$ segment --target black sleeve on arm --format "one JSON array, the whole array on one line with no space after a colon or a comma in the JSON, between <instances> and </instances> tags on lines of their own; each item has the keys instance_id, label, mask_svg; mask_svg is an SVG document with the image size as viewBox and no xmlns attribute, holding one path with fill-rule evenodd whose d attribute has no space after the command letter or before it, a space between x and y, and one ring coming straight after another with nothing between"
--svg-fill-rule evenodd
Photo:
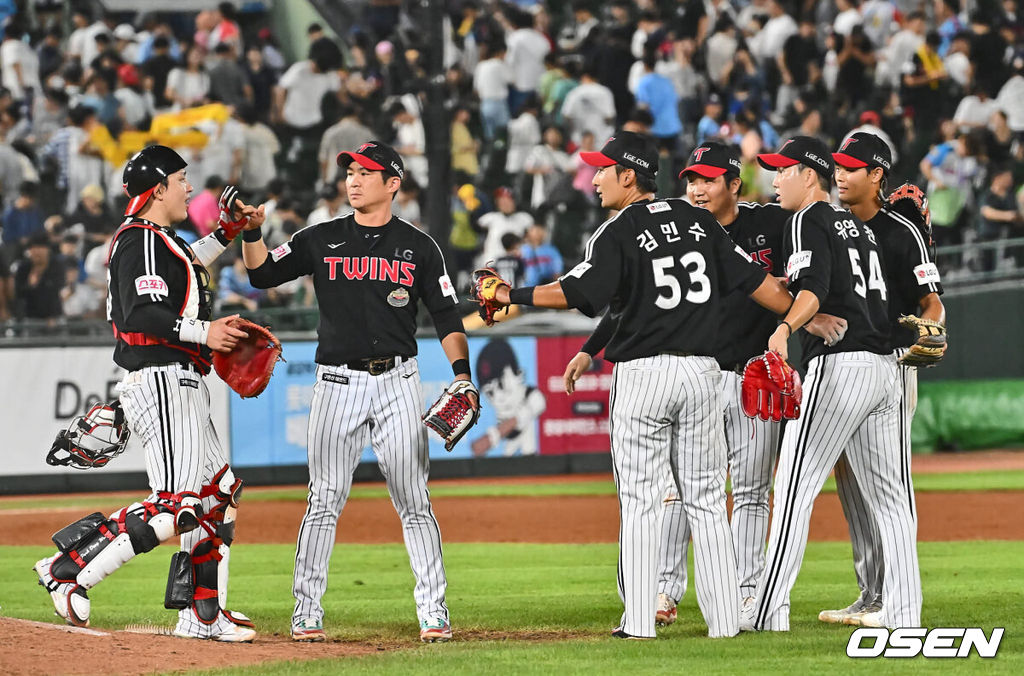
<instances>
[{"instance_id":1,"label":"black sleeve on arm","mask_svg":"<svg viewBox=\"0 0 1024 676\"><path fill-rule=\"evenodd\" d=\"M259 267L247 270L249 281L255 288L264 289L274 287L303 275L312 274L313 268L310 259L310 238L306 229L298 232L287 242L268 252L268 256Z\"/></svg>"},{"instance_id":2,"label":"black sleeve on arm","mask_svg":"<svg viewBox=\"0 0 1024 676\"><path fill-rule=\"evenodd\" d=\"M789 283L789 289L795 298L801 289L813 292L822 304L829 294L833 261L829 234L827 230L830 226L814 216L806 209L793 216L786 230L786 250L789 254L786 265L786 272ZM848 255L843 251L842 256Z\"/></svg>"},{"instance_id":3,"label":"black sleeve on arm","mask_svg":"<svg viewBox=\"0 0 1024 676\"><path fill-rule=\"evenodd\" d=\"M610 303L620 283L623 251L616 238L616 229L609 227L610 221L602 225L591 238L586 247L587 257L573 268L558 279L569 307L577 309L589 317L594 317ZM621 214L617 218L630 218Z\"/></svg>"},{"instance_id":4,"label":"black sleeve on arm","mask_svg":"<svg viewBox=\"0 0 1024 676\"><path fill-rule=\"evenodd\" d=\"M465 332L463 321L456 305L451 305L442 308L435 312L431 312L431 315L437 335L439 340L442 340L450 334L457 332Z\"/></svg>"},{"instance_id":5,"label":"black sleeve on arm","mask_svg":"<svg viewBox=\"0 0 1024 676\"><path fill-rule=\"evenodd\" d=\"M754 261L739 245L735 244L719 223L711 217L711 222L703 224L714 240L715 252L717 259L718 283L724 294L737 289L748 296L759 287L767 274L762 266Z\"/></svg>"},{"instance_id":6,"label":"black sleeve on arm","mask_svg":"<svg viewBox=\"0 0 1024 676\"><path fill-rule=\"evenodd\" d=\"M606 347L617 327L618 323L618 316L614 315L609 309L604 315L594 331L581 348L580 351L594 357Z\"/></svg>"}]
</instances>

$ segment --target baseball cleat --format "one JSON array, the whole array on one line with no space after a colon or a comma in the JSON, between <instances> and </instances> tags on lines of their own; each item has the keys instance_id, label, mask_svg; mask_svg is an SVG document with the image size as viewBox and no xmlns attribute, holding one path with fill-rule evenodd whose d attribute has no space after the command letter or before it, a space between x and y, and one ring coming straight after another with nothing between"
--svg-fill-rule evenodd
<instances>
[{"instance_id":1,"label":"baseball cleat","mask_svg":"<svg viewBox=\"0 0 1024 676\"><path fill-rule=\"evenodd\" d=\"M677 603L667 595L663 593L658 593L658 602L655 617L656 624L660 626L667 626L673 624L677 618Z\"/></svg>"},{"instance_id":2,"label":"baseball cleat","mask_svg":"<svg viewBox=\"0 0 1024 676\"><path fill-rule=\"evenodd\" d=\"M37 562L33 568L38 578L38 584L42 586L49 592L56 614L62 618L69 624L81 627L89 627L90 601L85 590L76 583L57 582L50 573L51 565L56 556L45 558Z\"/></svg>"},{"instance_id":3,"label":"baseball cleat","mask_svg":"<svg viewBox=\"0 0 1024 676\"><path fill-rule=\"evenodd\" d=\"M756 597L744 597L740 610L739 623L739 628L740 632L751 632L756 631L754 624L754 617L756 610Z\"/></svg>"},{"instance_id":4,"label":"baseball cleat","mask_svg":"<svg viewBox=\"0 0 1024 676\"><path fill-rule=\"evenodd\" d=\"M858 619L858 626L877 628L883 628L887 626L885 620L883 608L873 608L861 613ZM846 624L852 624L850 621Z\"/></svg>"},{"instance_id":5,"label":"baseball cleat","mask_svg":"<svg viewBox=\"0 0 1024 676\"><path fill-rule=\"evenodd\" d=\"M611 632L611 636L618 639L631 640L653 640L655 637L649 637L637 636L629 634L624 631L620 628L617 628Z\"/></svg>"},{"instance_id":6,"label":"baseball cleat","mask_svg":"<svg viewBox=\"0 0 1024 676\"><path fill-rule=\"evenodd\" d=\"M420 632L420 640L425 643L444 642L451 640L452 636L452 630L450 625L447 620L439 617L431 617L422 621Z\"/></svg>"},{"instance_id":7,"label":"baseball cleat","mask_svg":"<svg viewBox=\"0 0 1024 676\"><path fill-rule=\"evenodd\" d=\"M818 619L822 622L836 624L847 624L853 626L859 626L861 617L866 613L879 610L880 606L865 606L858 600L846 608L834 610L824 610L819 613Z\"/></svg>"},{"instance_id":8,"label":"baseball cleat","mask_svg":"<svg viewBox=\"0 0 1024 676\"><path fill-rule=\"evenodd\" d=\"M308 618L293 624L291 631L291 636L292 640L300 642L321 642L326 640L326 635L323 629L321 621L312 618Z\"/></svg>"},{"instance_id":9,"label":"baseball cleat","mask_svg":"<svg viewBox=\"0 0 1024 676\"><path fill-rule=\"evenodd\" d=\"M240 625L236 625L232 623L231 627L220 633L209 637L215 641L221 642L252 643L256 636L256 631L250 627Z\"/></svg>"}]
</instances>

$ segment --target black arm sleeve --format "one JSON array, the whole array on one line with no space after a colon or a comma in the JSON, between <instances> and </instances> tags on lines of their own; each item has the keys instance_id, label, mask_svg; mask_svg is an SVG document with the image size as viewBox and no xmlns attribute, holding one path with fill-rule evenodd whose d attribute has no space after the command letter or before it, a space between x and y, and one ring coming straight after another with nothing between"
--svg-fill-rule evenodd
<instances>
[{"instance_id":1,"label":"black arm sleeve","mask_svg":"<svg viewBox=\"0 0 1024 676\"><path fill-rule=\"evenodd\" d=\"M610 309L604 315L594 331L584 344L580 351L594 357L606 347L617 327L618 323L618 316L613 314Z\"/></svg>"},{"instance_id":2,"label":"black arm sleeve","mask_svg":"<svg viewBox=\"0 0 1024 676\"><path fill-rule=\"evenodd\" d=\"M465 332L462 318L456 306L452 305L431 313L431 315L439 341L442 340L450 334L457 332Z\"/></svg>"},{"instance_id":3,"label":"black arm sleeve","mask_svg":"<svg viewBox=\"0 0 1024 676\"><path fill-rule=\"evenodd\" d=\"M274 287L303 275L311 274L313 270L311 263L311 227L295 233L289 241L268 252L268 256L259 267L248 269L249 282L256 288L263 289Z\"/></svg>"}]
</instances>

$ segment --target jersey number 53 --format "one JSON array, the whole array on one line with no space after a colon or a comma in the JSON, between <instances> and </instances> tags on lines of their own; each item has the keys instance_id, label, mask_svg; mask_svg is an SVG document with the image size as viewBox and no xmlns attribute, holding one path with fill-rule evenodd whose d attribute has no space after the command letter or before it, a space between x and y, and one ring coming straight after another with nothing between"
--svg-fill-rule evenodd
<instances>
[{"instance_id":1,"label":"jersey number 53","mask_svg":"<svg viewBox=\"0 0 1024 676\"><path fill-rule=\"evenodd\" d=\"M675 265L675 260L671 255L651 260L655 285L660 289L667 289L669 295L660 292L655 301L655 306L668 311L678 306L683 296L682 289L678 278L672 271ZM689 287L685 295L685 301L695 304L707 303L711 295L711 281L705 273L706 269L706 262L702 254L696 251L691 251L680 257L679 262L689 278Z\"/></svg>"}]
</instances>

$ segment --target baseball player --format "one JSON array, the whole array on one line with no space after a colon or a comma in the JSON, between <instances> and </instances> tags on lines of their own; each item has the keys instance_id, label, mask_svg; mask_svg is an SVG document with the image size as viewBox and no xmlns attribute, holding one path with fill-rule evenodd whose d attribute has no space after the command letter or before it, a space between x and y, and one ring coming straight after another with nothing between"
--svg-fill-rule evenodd
<instances>
[{"instance_id":1,"label":"baseball player","mask_svg":"<svg viewBox=\"0 0 1024 676\"><path fill-rule=\"evenodd\" d=\"M743 369L750 358L761 354L769 336L776 329L777 317L736 290L723 298L720 336L716 357L722 372L721 392L726 443L733 498L731 526L738 567L739 584L744 607L751 607L763 561L769 514L768 493L778 445L779 423L744 416L740 398ZM782 229L791 213L774 204L763 205L739 200L741 162L735 146L712 140L695 148L679 177L687 179L686 192L689 203L709 210L735 242L771 275L782 276ZM658 578L657 624L671 625L677 617L676 607L687 587L686 556L690 535L682 501L671 481L665 501ZM566 370L567 387L570 391L576 379L589 368L591 360L608 340L601 337L602 330L590 338ZM819 314L815 328L840 333L846 321Z\"/></svg>"},{"instance_id":2,"label":"baseball player","mask_svg":"<svg viewBox=\"0 0 1024 676\"><path fill-rule=\"evenodd\" d=\"M883 205L882 192L892 164L890 148L881 137L867 132L856 132L845 140L833 157L836 164L835 177L840 200L876 234L887 275L888 317L892 333L889 345L899 359L917 339L917 334L898 325L899 315L914 315L945 324L945 310L940 297L942 290L939 273L932 259L929 233L894 210ZM854 557L854 565L861 593L858 599L844 609L821 611L819 621L859 625L865 615L877 613L881 609L884 572L882 547L879 535L854 472L844 454L835 466L838 495L848 522ZM916 511L910 468L911 453L910 432L917 401L917 368L900 364L899 369L900 403L898 413L901 491L915 519Z\"/></svg>"},{"instance_id":3,"label":"baseball player","mask_svg":"<svg viewBox=\"0 0 1024 676\"><path fill-rule=\"evenodd\" d=\"M404 537L416 583L414 593L423 642L448 641L452 634L445 598L446 584L440 534L426 488L429 469L427 431L421 423L423 399L416 356L416 314L418 300L425 303L457 380L470 380L467 342L457 305L458 300L439 247L431 237L408 222L393 216L390 205L404 177L405 168L396 150L380 142L368 142L355 151L339 153L337 162L347 174L348 197L354 213L300 230L289 241L268 252L258 229L246 233L242 251L252 285L266 289L307 274L311 274L321 313L316 361L318 365L308 428L309 498L298 537L293 593L296 599L291 634L295 641L324 641L322 598L327 588L328 565L335 539L337 521L349 495L353 474L366 443L371 443L403 526ZM478 396L473 388L473 404L478 407Z\"/></svg>"},{"instance_id":4,"label":"baseball player","mask_svg":"<svg viewBox=\"0 0 1024 676\"><path fill-rule=\"evenodd\" d=\"M791 295L731 240L709 211L676 199L654 200L657 150L649 136L620 131L598 152L583 153L583 160L599 168L593 180L603 207L619 212L598 228L588 242L585 259L555 283L512 290L503 285L496 288L495 305L518 304L577 309L592 317L607 306L616 323L605 354L615 365L610 400L611 451L620 507L619 591L626 610L612 635L621 638L654 638L658 539L665 476L674 475L693 534L698 583L698 601L712 638L738 634L740 598L735 559L725 506L726 453L721 416L719 365L713 356L718 342L722 297L739 288L780 315L791 305Z\"/></svg>"},{"instance_id":5,"label":"baseball player","mask_svg":"<svg viewBox=\"0 0 1024 676\"><path fill-rule=\"evenodd\" d=\"M831 155L822 141L800 135L787 141L777 153L758 155L761 166L776 170L774 184L781 207L795 211L785 227L784 246L790 290L797 293L793 305L767 345L786 357L788 337L820 310L848 319L848 328L843 340L834 345L801 336L802 349L809 365L803 391L803 407L800 417L786 425L776 477L774 507L765 564L758 584L753 616L744 616L744 628L778 631L789 630L789 596L804 554L813 501L843 450L850 465L862 480L860 486L878 529L887 568L884 583L886 626L920 626L921 591L916 548L916 523L902 483L898 422L899 395L897 363L889 346L888 288L878 239L873 229L845 209L827 203L834 169Z\"/></svg>"},{"instance_id":6,"label":"baseball player","mask_svg":"<svg viewBox=\"0 0 1024 676\"><path fill-rule=\"evenodd\" d=\"M251 642L256 633L246 616L225 610L229 554L234 532L234 515L242 485L228 465L210 417L209 393L203 378L209 371L211 350L228 351L246 334L227 325L236 316L210 321L209 275L206 269L242 227L254 227L262 221L263 211L238 203L245 216L233 221L237 213L230 207L233 189L222 195L220 229L188 246L171 227L187 217L187 200L192 188L186 176L186 163L172 148L150 145L129 160L122 177L130 202L109 248L107 315L116 338L113 361L128 372L119 385L120 403L130 429L143 443L151 495L106 517L97 512L70 525L53 536L60 551L34 565L40 583L49 591L57 613L73 625L88 626L90 611L89 590L137 554L147 552L175 535L181 535L181 552L174 557L166 602L180 609L174 635L231 642Z\"/></svg>"}]
</instances>

